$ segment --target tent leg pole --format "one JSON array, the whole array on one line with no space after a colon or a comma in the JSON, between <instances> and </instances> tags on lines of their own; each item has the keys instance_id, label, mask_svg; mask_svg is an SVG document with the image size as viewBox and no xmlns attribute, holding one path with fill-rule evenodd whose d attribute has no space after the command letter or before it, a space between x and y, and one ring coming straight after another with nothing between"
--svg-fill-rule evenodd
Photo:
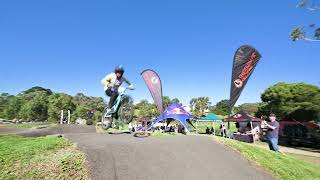
<instances>
[{"instance_id":1,"label":"tent leg pole","mask_svg":"<svg viewBox=\"0 0 320 180\"><path fill-rule=\"evenodd\" d=\"M216 136L215 126L215 122L213 122L213 124L214 136Z\"/></svg>"},{"instance_id":2,"label":"tent leg pole","mask_svg":"<svg viewBox=\"0 0 320 180\"><path fill-rule=\"evenodd\" d=\"M196 134L198 134L198 121L196 121Z\"/></svg>"},{"instance_id":3,"label":"tent leg pole","mask_svg":"<svg viewBox=\"0 0 320 180\"><path fill-rule=\"evenodd\" d=\"M228 114L228 118L229 119L231 115L232 111L231 107ZM228 134L230 130L230 121L228 120ZM228 138L232 139L230 137L230 136L230 134Z\"/></svg>"},{"instance_id":4,"label":"tent leg pole","mask_svg":"<svg viewBox=\"0 0 320 180\"><path fill-rule=\"evenodd\" d=\"M214 131L215 131L214 128L214 121L212 121L212 125L213 133L212 131L213 135L215 134Z\"/></svg>"}]
</instances>

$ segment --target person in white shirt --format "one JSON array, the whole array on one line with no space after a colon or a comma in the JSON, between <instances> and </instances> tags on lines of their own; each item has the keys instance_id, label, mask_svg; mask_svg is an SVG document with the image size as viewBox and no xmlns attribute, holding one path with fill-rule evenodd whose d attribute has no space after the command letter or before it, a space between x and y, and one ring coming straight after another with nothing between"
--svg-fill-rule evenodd
<instances>
[{"instance_id":1,"label":"person in white shirt","mask_svg":"<svg viewBox=\"0 0 320 180\"><path fill-rule=\"evenodd\" d=\"M115 69L114 73L111 73L101 80L102 85L104 85L104 88L106 95L110 97L109 103L108 105L109 109L109 113L111 113L115 110L112 109L112 107L119 94L118 89L121 85L124 82L130 86L128 87L132 89L134 88L132 83L131 83L123 76L125 71L123 67L121 66L117 66Z\"/></svg>"},{"instance_id":2,"label":"person in white shirt","mask_svg":"<svg viewBox=\"0 0 320 180\"><path fill-rule=\"evenodd\" d=\"M129 131L132 132L132 129L133 127L131 123L129 123L128 126Z\"/></svg>"}]
</instances>

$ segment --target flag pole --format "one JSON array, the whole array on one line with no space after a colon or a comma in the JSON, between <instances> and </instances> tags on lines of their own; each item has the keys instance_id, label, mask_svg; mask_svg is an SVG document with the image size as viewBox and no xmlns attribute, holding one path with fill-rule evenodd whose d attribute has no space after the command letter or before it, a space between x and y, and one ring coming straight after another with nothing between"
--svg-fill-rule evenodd
<instances>
[{"instance_id":1,"label":"flag pole","mask_svg":"<svg viewBox=\"0 0 320 180\"><path fill-rule=\"evenodd\" d=\"M230 138L230 134L229 136L230 132L229 134L230 130L230 119L231 115L232 107L229 106L228 115L228 119L227 117L228 121L227 120L228 124L228 133L227 131L228 135L228 138Z\"/></svg>"}]
</instances>

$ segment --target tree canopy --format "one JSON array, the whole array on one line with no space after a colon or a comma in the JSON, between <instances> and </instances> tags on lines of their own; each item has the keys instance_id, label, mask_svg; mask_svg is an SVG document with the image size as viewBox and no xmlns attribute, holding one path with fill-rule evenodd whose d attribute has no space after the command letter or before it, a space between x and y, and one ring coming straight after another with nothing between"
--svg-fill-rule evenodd
<instances>
[{"instance_id":1,"label":"tree canopy","mask_svg":"<svg viewBox=\"0 0 320 180\"><path fill-rule=\"evenodd\" d=\"M0 94L0 118L11 119L21 119L25 121L42 121L59 122L62 109L67 117L67 110L71 110L72 121L78 118L88 119L87 115L89 111L95 111L94 118L96 122L100 120L106 103L102 97L92 97L79 93L74 96L62 93L57 93L41 87L33 87L15 96L7 93ZM262 103L245 103L233 109L234 113L242 112L246 112L250 114L256 114L256 116L267 115L271 113L275 113L279 119L293 119L303 121L315 120L320 121L320 90L318 86L301 83L278 83L265 90L261 96ZM208 97L198 97L190 99L190 105L193 116L198 117L202 117L208 109L212 112L224 116L228 115L228 100L226 99L220 101L212 107ZM137 118L146 117L158 117L160 114L154 103L150 103L146 100L142 100L135 105L135 115ZM167 96L163 96L164 108L168 107L174 101L180 103L179 99L175 98L171 99Z\"/></svg>"},{"instance_id":2,"label":"tree canopy","mask_svg":"<svg viewBox=\"0 0 320 180\"><path fill-rule=\"evenodd\" d=\"M198 97L196 98L192 98L190 101L190 106L192 111L192 115L196 117L201 117L205 115L205 110L208 110L211 104L211 102L209 102L209 97Z\"/></svg>"},{"instance_id":3,"label":"tree canopy","mask_svg":"<svg viewBox=\"0 0 320 180\"><path fill-rule=\"evenodd\" d=\"M154 103L150 103L146 100L141 100L140 102L135 105L135 107L136 113L135 111L136 117L140 118L143 117L156 117L160 115L160 114Z\"/></svg>"},{"instance_id":4,"label":"tree canopy","mask_svg":"<svg viewBox=\"0 0 320 180\"><path fill-rule=\"evenodd\" d=\"M258 106L259 108L260 103L246 103L239 105L240 106L234 108L234 112L237 113L243 112L246 113L253 115L258 111Z\"/></svg>"},{"instance_id":5,"label":"tree canopy","mask_svg":"<svg viewBox=\"0 0 320 180\"><path fill-rule=\"evenodd\" d=\"M72 118L73 122L78 117L86 119L86 115L88 111L94 110L96 114L100 114L100 117L95 116L95 121L99 120L101 117L101 114L104 109L105 105L103 98L99 97L88 97L81 93L79 93L73 97L73 96L62 93L57 93L53 92L49 89L38 87L33 87L15 96L7 93L2 93L0 96L0 118L11 119L21 119L25 121L44 121L57 122L60 120L60 116L61 110L64 110L65 116L66 118L67 114L67 110L70 110L72 114Z\"/></svg>"},{"instance_id":6,"label":"tree canopy","mask_svg":"<svg viewBox=\"0 0 320 180\"><path fill-rule=\"evenodd\" d=\"M267 115L270 113L274 113L281 119L293 119L303 121L315 120L319 120L320 104L320 88L316 86L303 83L290 83L292 84L284 83L277 83L266 90L261 96L262 102L257 111L256 115L260 116L261 115Z\"/></svg>"},{"instance_id":7,"label":"tree canopy","mask_svg":"<svg viewBox=\"0 0 320 180\"><path fill-rule=\"evenodd\" d=\"M216 105L210 108L210 110L216 114L222 115L225 116L229 114L229 104L228 106L229 100L225 99L220 101L216 104Z\"/></svg>"},{"instance_id":8,"label":"tree canopy","mask_svg":"<svg viewBox=\"0 0 320 180\"><path fill-rule=\"evenodd\" d=\"M36 86L34 87L33 87L27 90L22 92L22 94L25 94L23 95L36 92L43 92L48 95L51 95L52 93L53 92L49 89L44 88L42 87Z\"/></svg>"},{"instance_id":9,"label":"tree canopy","mask_svg":"<svg viewBox=\"0 0 320 180\"><path fill-rule=\"evenodd\" d=\"M293 29L291 33L291 39L294 41L301 40L317 42L320 42L320 27L315 24L311 24L307 26L298 26ZM320 4L318 0L300 0L300 1L297 5L298 8L303 8L309 11L319 11L320 9Z\"/></svg>"},{"instance_id":10,"label":"tree canopy","mask_svg":"<svg viewBox=\"0 0 320 180\"><path fill-rule=\"evenodd\" d=\"M52 95L51 95L48 100L48 115L49 121L53 122L60 118L60 111L63 110L69 110L73 113L76 108L76 104L72 101L73 99L73 97L69 95L62 93L56 93ZM67 115L66 113L65 115Z\"/></svg>"},{"instance_id":11,"label":"tree canopy","mask_svg":"<svg viewBox=\"0 0 320 180\"><path fill-rule=\"evenodd\" d=\"M157 108L155 104L154 103L150 103L146 100L142 100L136 104L135 107L135 114L137 118L146 117L156 117L160 115L160 113ZM177 98L170 99L170 97L169 96L165 96L163 97L163 101L164 109L165 109L169 106L174 102L176 102L180 104L181 106L180 100Z\"/></svg>"}]
</instances>

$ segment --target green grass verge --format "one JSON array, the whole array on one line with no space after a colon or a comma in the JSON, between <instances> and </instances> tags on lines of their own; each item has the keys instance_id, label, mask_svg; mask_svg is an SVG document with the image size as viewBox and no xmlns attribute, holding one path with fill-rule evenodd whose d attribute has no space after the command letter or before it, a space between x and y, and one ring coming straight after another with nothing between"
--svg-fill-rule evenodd
<instances>
[{"instance_id":1,"label":"green grass verge","mask_svg":"<svg viewBox=\"0 0 320 180\"><path fill-rule=\"evenodd\" d=\"M220 135L221 134L220 127L221 123L219 122L211 123L213 122L198 122L198 133L204 133L206 132L206 128L209 127L210 131L212 127L214 127L216 132L216 135ZM235 124L235 123L230 122L230 130L228 131L232 132L236 132L237 130ZM195 133L195 128L191 128L193 132L194 131ZM224 123L226 127L227 127L227 123ZM196 123L193 123L194 126L196 126Z\"/></svg>"},{"instance_id":2,"label":"green grass verge","mask_svg":"<svg viewBox=\"0 0 320 180\"><path fill-rule=\"evenodd\" d=\"M216 140L224 144L241 153L245 157L270 172L276 177L282 180L313 180L320 179L320 165L316 165L296 158L290 155L285 155L278 153L273 152L259 147L254 146L254 145L233 140L224 138L215 137L215 141Z\"/></svg>"},{"instance_id":3,"label":"green grass verge","mask_svg":"<svg viewBox=\"0 0 320 180\"><path fill-rule=\"evenodd\" d=\"M296 154L290 153L285 153L288 154L298 159L304 160L304 161L320 165L320 157L309 156L307 155Z\"/></svg>"},{"instance_id":4,"label":"green grass verge","mask_svg":"<svg viewBox=\"0 0 320 180\"><path fill-rule=\"evenodd\" d=\"M110 128L106 130L105 130L100 126L95 126L96 128L96 132L100 134L116 133L120 133L129 132L129 129L127 127L121 128L121 127L118 129Z\"/></svg>"},{"instance_id":5,"label":"green grass verge","mask_svg":"<svg viewBox=\"0 0 320 180\"><path fill-rule=\"evenodd\" d=\"M159 138L161 138L174 137L178 135L174 133L170 134L172 133L166 133L155 132L151 133L151 136L149 137Z\"/></svg>"},{"instance_id":6,"label":"green grass verge","mask_svg":"<svg viewBox=\"0 0 320 180\"><path fill-rule=\"evenodd\" d=\"M0 136L0 179L88 179L88 174L85 167L85 155L79 151L68 141L62 138L51 138L47 137L33 138L29 138L17 136L12 136L7 135L3 136Z\"/></svg>"}]
</instances>

